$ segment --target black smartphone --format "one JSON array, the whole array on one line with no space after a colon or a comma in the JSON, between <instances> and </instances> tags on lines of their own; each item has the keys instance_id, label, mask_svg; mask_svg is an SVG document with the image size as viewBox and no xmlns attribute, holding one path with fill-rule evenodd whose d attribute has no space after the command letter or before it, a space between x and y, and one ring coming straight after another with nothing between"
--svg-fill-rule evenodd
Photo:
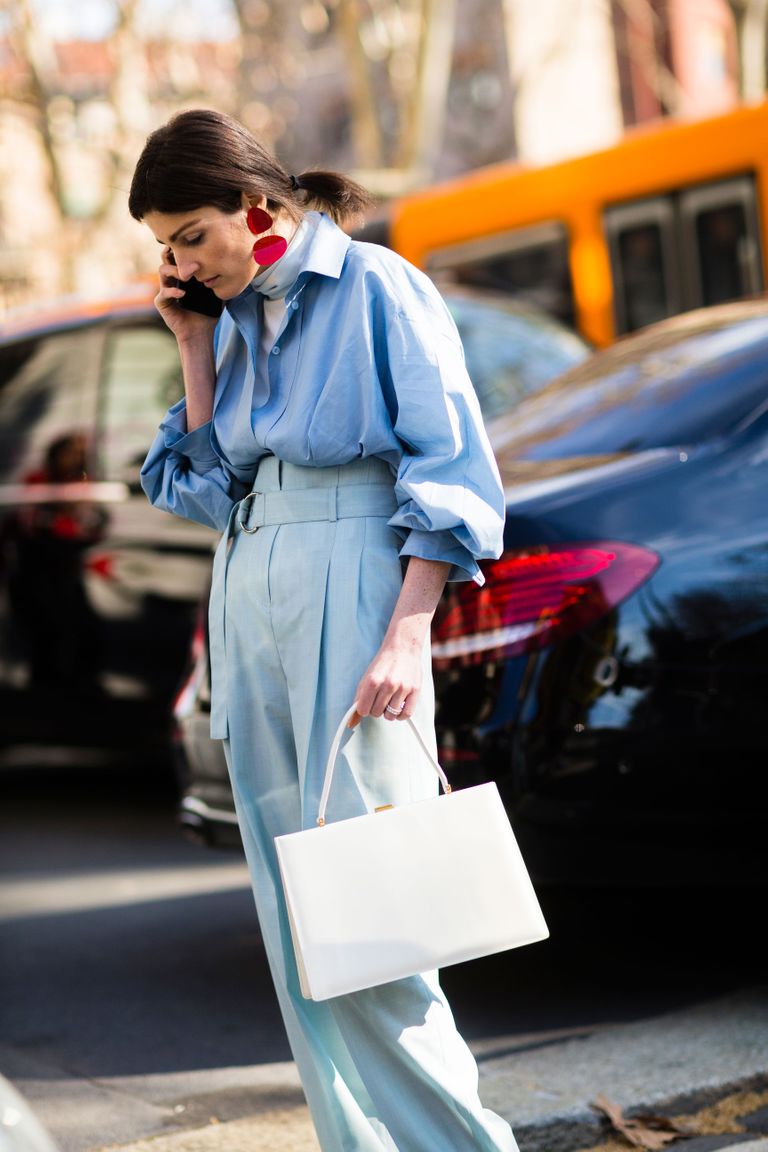
<instances>
[{"instance_id":1,"label":"black smartphone","mask_svg":"<svg viewBox=\"0 0 768 1152\"><path fill-rule=\"evenodd\" d=\"M177 301L179 306L188 310L200 313L204 315L216 318L221 315L223 308L223 303L216 295L213 290L207 287L193 276L187 281L176 280L176 286L184 291L185 295ZM170 263L175 264L173 254L169 252L168 259Z\"/></svg>"}]
</instances>

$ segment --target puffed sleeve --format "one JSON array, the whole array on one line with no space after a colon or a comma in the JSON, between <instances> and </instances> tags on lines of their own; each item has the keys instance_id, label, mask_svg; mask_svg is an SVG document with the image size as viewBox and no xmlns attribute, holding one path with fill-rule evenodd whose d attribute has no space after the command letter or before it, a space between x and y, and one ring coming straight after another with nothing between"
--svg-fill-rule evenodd
<instances>
[{"instance_id":1,"label":"puffed sleeve","mask_svg":"<svg viewBox=\"0 0 768 1152\"><path fill-rule=\"evenodd\" d=\"M505 500L497 466L485 429L477 397L467 372L460 337L447 307L428 278L411 270L397 286L397 302L387 314L385 395L393 418L395 432L404 449L395 483L399 509L389 522L394 528L410 529L400 555L449 562L452 566L449 579L485 582L477 560L499 557L503 547Z\"/></svg>"},{"instance_id":2,"label":"puffed sleeve","mask_svg":"<svg viewBox=\"0 0 768 1152\"><path fill-rule=\"evenodd\" d=\"M233 503L241 499L249 489L234 474L216 450L211 421L190 432L186 432L186 400L181 400L169 410L150 449L140 473L141 484L151 503L159 508L223 531L226 527Z\"/></svg>"}]
</instances>

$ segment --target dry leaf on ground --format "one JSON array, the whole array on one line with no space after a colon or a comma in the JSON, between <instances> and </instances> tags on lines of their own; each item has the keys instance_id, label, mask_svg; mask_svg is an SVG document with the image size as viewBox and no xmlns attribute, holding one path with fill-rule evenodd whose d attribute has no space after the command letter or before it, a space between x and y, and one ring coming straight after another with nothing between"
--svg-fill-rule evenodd
<instances>
[{"instance_id":1,"label":"dry leaf on ground","mask_svg":"<svg viewBox=\"0 0 768 1152\"><path fill-rule=\"evenodd\" d=\"M626 1117L621 1106L613 1103L604 1096L600 1094L591 1105L605 1114L614 1130L620 1134L632 1145L650 1152L657 1152L678 1139L690 1137L694 1134L690 1127L685 1127L667 1117L649 1114L639 1114L632 1117Z\"/></svg>"}]
</instances>

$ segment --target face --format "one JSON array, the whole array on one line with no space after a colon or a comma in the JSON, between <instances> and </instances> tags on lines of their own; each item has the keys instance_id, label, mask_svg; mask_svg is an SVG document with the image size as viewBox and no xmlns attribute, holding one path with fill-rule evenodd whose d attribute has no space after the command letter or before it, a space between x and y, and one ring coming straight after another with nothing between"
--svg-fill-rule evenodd
<instances>
[{"instance_id":1,"label":"face","mask_svg":"<svg viewBox=\"0 0 768 1152\"><path fill-rule=\"evenodd\" d=\"M253 238L247 228L243 211L227 214L212 206L176 214L172 213L150 212L144 217L144 221L160 244L171 249L177 266L179 279L185 280L193 275L204 283L222 300L232 299L245 289L258 270L252 255Z\"/></svg>"}]
</instances>

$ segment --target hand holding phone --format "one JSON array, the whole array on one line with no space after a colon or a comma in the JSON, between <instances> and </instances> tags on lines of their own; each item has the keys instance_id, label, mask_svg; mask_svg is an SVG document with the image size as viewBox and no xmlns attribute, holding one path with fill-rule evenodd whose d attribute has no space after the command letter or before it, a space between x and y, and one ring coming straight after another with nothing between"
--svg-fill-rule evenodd
<instances>
[{"instance_id":1,"label":"hand holding phone","mask_svg":"<svg viewBox=\"0 0 768 1152\"><path fill-rule=\"evenodd\" d=\"M223 304L212 289L207 287L193 276L188 280L184 281L177 279L175 286L184 291L184 296L178 299L177 304L182 308L216 318L222 314ZM176 264L172 251L167 254L168 263Z\"/></svg>"}]
</instances>

